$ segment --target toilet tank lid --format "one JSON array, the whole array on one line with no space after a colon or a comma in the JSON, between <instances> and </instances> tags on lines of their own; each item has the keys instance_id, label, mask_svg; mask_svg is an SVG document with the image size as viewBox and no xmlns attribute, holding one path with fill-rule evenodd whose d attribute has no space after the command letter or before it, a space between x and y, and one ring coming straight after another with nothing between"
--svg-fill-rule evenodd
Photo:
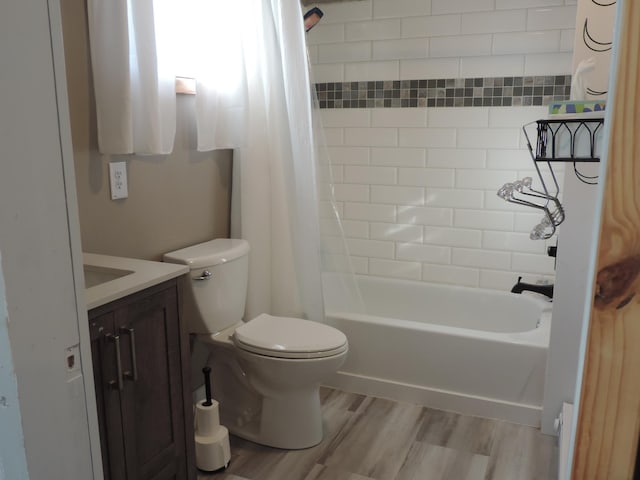
<instances>
[{"instance_id":1,"label":"toilet tank lid","mask_svg":"<svg viewBox=\"0 0 640 480\"><path fill-rule=\"evenodd\" d=\"M209 241L164 254L163 257L164 262L183 264L187 265L191 268L198 268L222 264L231 261L248 254L249 250L249 245L246 240L238 239L229 239L222 238Z\"/></svg>"}]
</instances>

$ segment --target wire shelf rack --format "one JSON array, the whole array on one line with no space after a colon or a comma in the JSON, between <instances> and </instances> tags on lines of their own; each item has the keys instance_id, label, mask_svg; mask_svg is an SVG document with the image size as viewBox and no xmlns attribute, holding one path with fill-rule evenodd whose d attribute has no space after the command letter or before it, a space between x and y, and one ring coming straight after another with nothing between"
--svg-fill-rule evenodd
<instances>
[{"instance_id":1,"label":"wire shelf rack","mask_svg":"<svg viewBox=\"0 0 640 480\"><path fill-rule=\"evenodd\" d=\"M574 172L579 180L587 184L597 185L598 176L589 176L580 171L578 164L583 162L590 163L600 161L599 151L604 122L604 118L573 119L555 119L539 120L526 124L522 127L535 168L546 192L548 187L541 174L538 163L542 162L546 163L554 183L553 187L556 196L559 191L552 165L555 162L572 163ZM536 124L535 151L529 136L530 127Z\"/></svg>"},{"instance_id":2,"label":"wire shelf rack","mask_svg":"<svg viewBox=\"0 0 640 480\"><path fill-rule=\"evenodd\" d=\"M592 119L558 119L540 120L524 125L523 130L534 162L599 162L600 158L598 154L599 138L604 122L602 118ZM532 146L527 128L533 124L537 124L536 147L535 152ZM582 141L584 137L588 141Z\"/></svg>"}]
</instances>

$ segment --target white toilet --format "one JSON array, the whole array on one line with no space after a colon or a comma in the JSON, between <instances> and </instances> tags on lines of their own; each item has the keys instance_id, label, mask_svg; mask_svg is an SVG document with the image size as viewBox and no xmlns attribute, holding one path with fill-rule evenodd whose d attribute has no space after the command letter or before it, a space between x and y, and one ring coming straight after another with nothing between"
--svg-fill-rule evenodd
<instances>
[{"instance_id":1,"label":"white toilet","mask_svg":"<svg viewBox=\"0 0 640 480\"><path fill-rule=\"evenodd\" d=\"M318 444L322 439L322 420L319 396L319 385L323 379L338 370L346 358L348 347L346 336L335 328L315 322L294 318L277 317L263 314L247 322L242 321L247 293L249 245L245 240L217 239L165 254L164 261L189 265L191 280L184 293L184 315L191 333L211 350L210 361L213 395L219 401L221 422L234 434L260 444L287 449L302 449Z\"/></svg>"}]
</instances>

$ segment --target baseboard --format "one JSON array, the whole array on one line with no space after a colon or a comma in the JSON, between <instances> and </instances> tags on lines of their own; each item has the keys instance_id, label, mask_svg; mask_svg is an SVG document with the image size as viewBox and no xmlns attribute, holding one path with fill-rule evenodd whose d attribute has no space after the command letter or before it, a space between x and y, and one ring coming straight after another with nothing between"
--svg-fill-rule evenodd
<instances>
[{"instance_id":1,"label":"baseboard","mask_svg":"<svg viewBox=\"0 0 640 480\"><path fill-rule=\"evenodd\" d=\"M540 427L541 406L537 406L507 402L489 398L469 395L377 378L342 372L338 372L325 382L326 386L336 388L340 390L422 405L432 408L455 412L467 415L498 419L529 426Z\"/></svg>"}]
</instances>

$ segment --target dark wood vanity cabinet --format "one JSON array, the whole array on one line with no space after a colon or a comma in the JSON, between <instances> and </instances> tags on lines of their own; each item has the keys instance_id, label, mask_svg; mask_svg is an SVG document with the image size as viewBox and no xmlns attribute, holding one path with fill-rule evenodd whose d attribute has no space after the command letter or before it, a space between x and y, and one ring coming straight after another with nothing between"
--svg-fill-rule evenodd
<instances>
[{"instance_id":1,"label":"dark wood vanity cabinet","mask_svg":"<svg viewBox=\"0 0 640 480\"><path fill-rule=\"evenodd\" d=\"M97 402L104 474L108 480L195 480L192 409L188 381L188 335L180 324L177 280L174 279L89 311L93 367Z\"/></svg>"}]
</instances>

